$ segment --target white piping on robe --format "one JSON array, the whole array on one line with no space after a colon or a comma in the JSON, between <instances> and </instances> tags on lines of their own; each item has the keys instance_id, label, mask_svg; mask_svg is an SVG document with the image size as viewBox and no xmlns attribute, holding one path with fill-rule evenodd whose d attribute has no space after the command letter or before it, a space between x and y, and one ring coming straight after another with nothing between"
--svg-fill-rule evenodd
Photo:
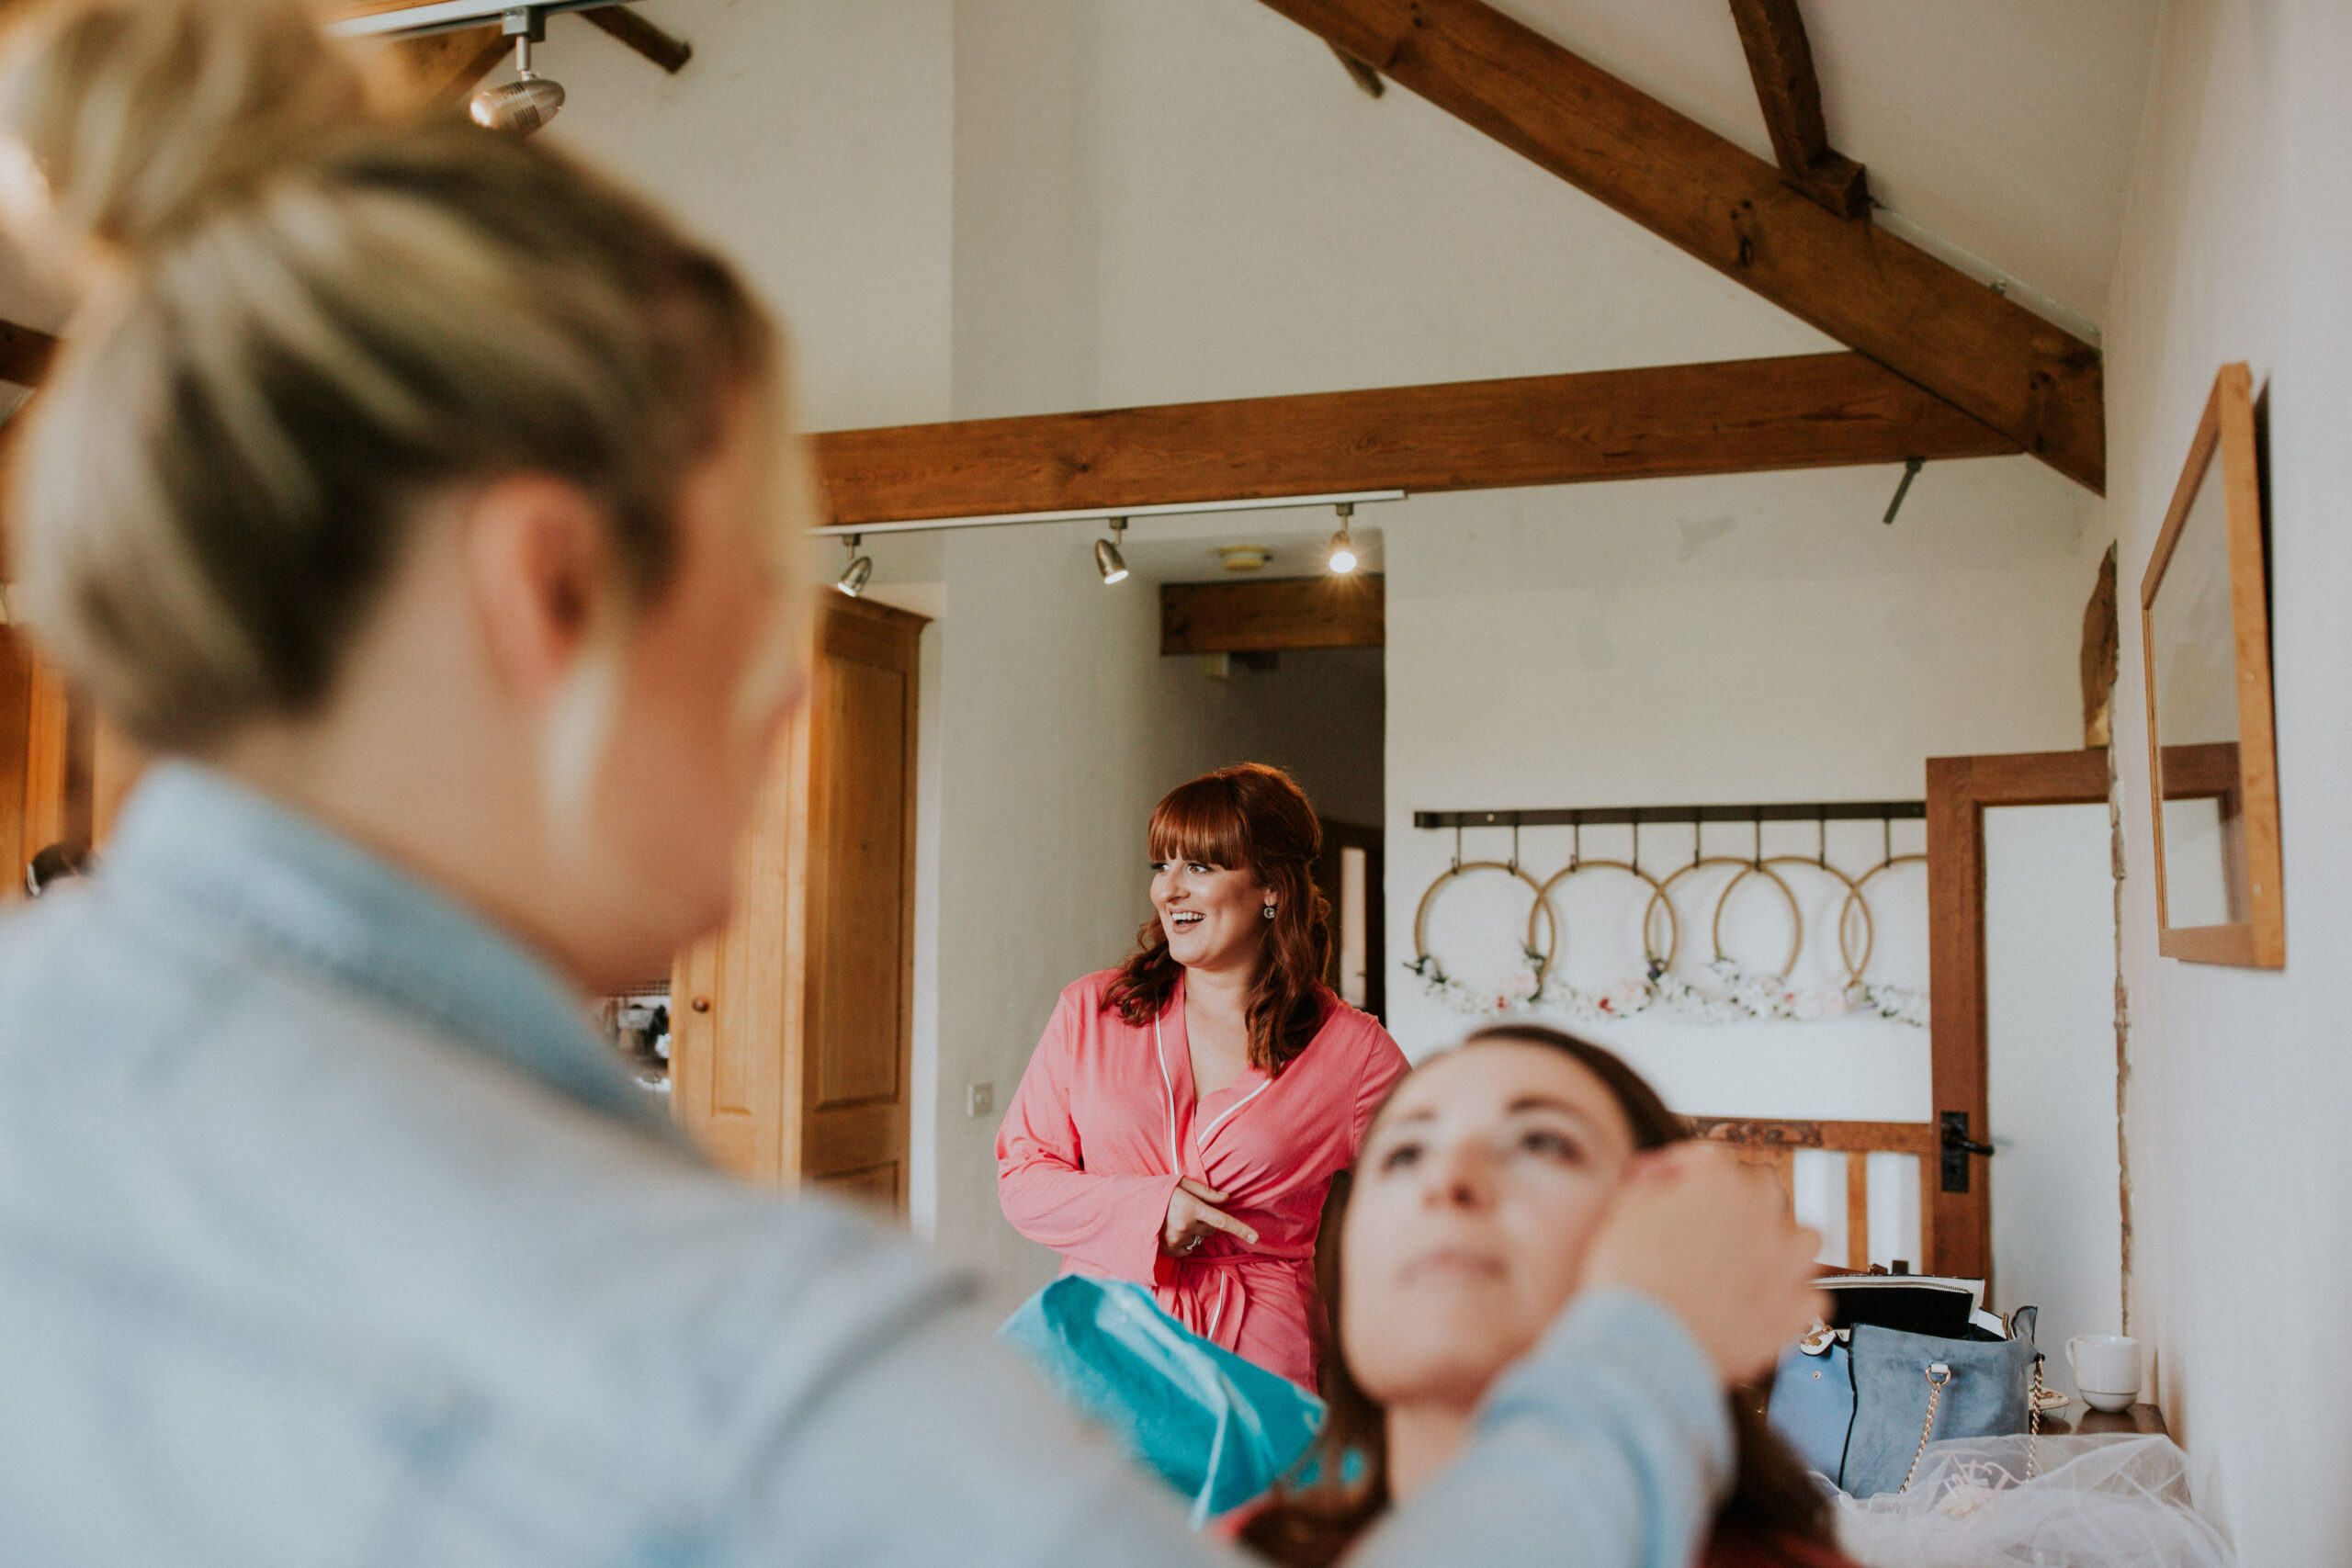
<instances>
[{"instance_id":1,"label":"white piping on robe","mask_svg":"<svg viewBox=\"0 0 2352 1568\"><path fill-rule=\"evenodd\" d=\"M1195 1138L1196 1147L1204 1147L1205 1138L1238 1111L1272 1087L1273 1080L1270 1078L1221 1113L1204 1127L1196 1126Z\"/></svg>"},{"instance_id":2,"label":"white piping on robe","mask_svg":"<svg viewBox=\"0 0 2352 1568\"><path fill-rule=\"evenodd\" d=\"M1169 1128L1170 1142L1171 1173L1181 1176L1182 1168L1177 1132L1177 1112L1170 1078L1166 1065L1160 1022L1157 1015L1154 1020L1155 1047L1168 1102Z\"/></svg>"},{"instance_id":3,"label":"white piping on robe","mask_svg":"<svg viewBox=\"0 0 2352 1568\"><path fill-rule=\"evenodd\" d=\"M1159 1018L1154 1017L1155 1050L1168 1102L1171 1168L1180 1177L1182 1169L1177 1131L1177 1111L1171 1078L1165 1061L1164 1040ZM1214 1340L1234 1281L1230 1269L1218 1269L1218 1295L1204 1337ZM1195 1143L1198 1149L1203 1137L1272 1085L1271 1078L1219 1115L1204 1129L1196 1127Z\"/></svg>"}]
</instances>

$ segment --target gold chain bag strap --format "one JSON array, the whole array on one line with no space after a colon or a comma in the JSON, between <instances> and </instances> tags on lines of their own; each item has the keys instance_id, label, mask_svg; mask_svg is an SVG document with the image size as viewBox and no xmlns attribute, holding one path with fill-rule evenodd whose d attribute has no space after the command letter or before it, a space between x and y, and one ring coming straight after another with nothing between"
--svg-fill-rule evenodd
<instances>
[{"instance_id":1,"label":"gold chain bag strap","mask_svg":"<svg viewBox=\"0 0 2352 1568\"><path fill-rule=\"evenodd\" d=\"M1931 1363L1924 1371L1929 1389L1928 1406L1918 1443L1898 1494L1909 1491L1930 1440L1942 1393L1954 1375L1951 1368L1944 1362ZM2043 1385L2041 1359L2037 1356L2032 1363L2028 1400L2029 1416L2029 1446L2025 1478L2031 1481L2038 1472L2038 1441L2042 1412Z\"/></svg>"}]
</instances>

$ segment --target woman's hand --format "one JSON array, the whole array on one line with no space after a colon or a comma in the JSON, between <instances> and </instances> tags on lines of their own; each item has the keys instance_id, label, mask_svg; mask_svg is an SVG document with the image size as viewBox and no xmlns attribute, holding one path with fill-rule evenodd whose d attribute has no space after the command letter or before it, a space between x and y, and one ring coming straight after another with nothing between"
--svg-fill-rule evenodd
<instances>
[{"instance_id":1,"label":"woman's hand","mask_svg":"<svg viewBox=\"0 0 2352 1568\"><path fill-rule=\"evenodd\" d=\"M1589 1254L1585 1277L1587 1286L1617 1285L1643 1292L1674 1313L1702 1346L1729 1385L1744 1384L1771 1367L1781 1349L1829 1313L1829 1301L1814 1284L1819 1233L1794 1224L1786 1197L1766 1170L1741 1165L1721 1149L1686 1141L1636 1158Z\"/></svg>"},{"instance_id":2,"label":"woman's hand","mask_svg":"<svg viewBox=\"0 0 2352 1568\"><path fill-rule=\"evenodd\" d=\"M1250 1245L1255 1245L1260 1237L1254 1228L1226 1213L1218 1206L1227 1201L1227 1195L1201 1182L1181 1178L1170 1200L1161 1239L1161 1249L1170 1256L1182 1258L1197 1251L1213 1231L1223 1231Z\"/></svg>"}]
</instances>

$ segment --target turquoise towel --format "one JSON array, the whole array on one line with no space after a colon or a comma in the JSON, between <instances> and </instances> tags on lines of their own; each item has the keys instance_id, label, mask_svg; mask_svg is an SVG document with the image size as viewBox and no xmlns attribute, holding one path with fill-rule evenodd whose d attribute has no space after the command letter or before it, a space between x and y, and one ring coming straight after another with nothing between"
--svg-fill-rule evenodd
<instances>
[{"instance_id":1,"label":"turquoise towel","mask_svg":"<svg viewBox=\"0 0 2352 1568\"><path fill-rule=\"evenodd\" d=\"M1136 1284L1071 1275L1057 1280L1023 1303L997 1333L1029 1357L1051 1386L1080 1410L1107 1427L1136 1456L1191 1501L1193 1528L1263 1495L1303 1455L1323 1421L1323 1403L1290 1382L1184 1329Z\"/></svg>"}]
</instances>

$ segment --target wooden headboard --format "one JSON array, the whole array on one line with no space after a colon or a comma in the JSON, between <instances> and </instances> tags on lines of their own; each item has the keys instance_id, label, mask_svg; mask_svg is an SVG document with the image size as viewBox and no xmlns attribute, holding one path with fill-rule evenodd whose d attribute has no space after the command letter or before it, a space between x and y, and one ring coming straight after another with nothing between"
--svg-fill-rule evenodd
<instances>
[{"instance_id":1,"label":"wooden headboard","mask_svg":"<svg viewBox=\"0 0 2352 1568\"><path fill-rule=\"evenodd\" d=\"M1689 1116L1695 1136L1734 1146L1742 1161L1770 1168L1792 1199L1794 1155L1805 1149L1844 1154L1847 1178L1847 1265L1855 1269L1870 1267L1867 1156L1872 1153L1901 1153L1919 1158L1920 1258L1915 1266L1924 1272L1934 1269L1934 1201L1939 1150L1934 1123L1777 1120Z\"/></svg>"}]
</instances>

